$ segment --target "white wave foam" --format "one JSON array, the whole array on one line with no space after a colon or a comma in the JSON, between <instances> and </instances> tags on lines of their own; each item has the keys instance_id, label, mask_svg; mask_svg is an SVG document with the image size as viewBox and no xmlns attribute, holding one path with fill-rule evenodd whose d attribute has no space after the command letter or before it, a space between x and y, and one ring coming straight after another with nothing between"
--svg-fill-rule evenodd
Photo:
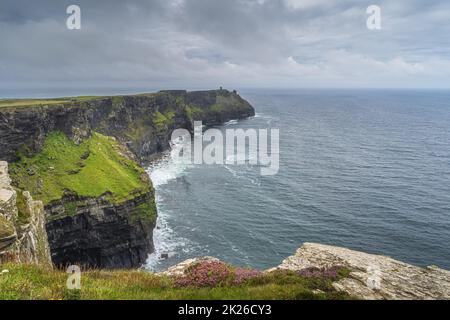
<instances>
[{"instance_id":1,"label":"white wave foam","mask_svg":"<svg viewBox=\"0 0 450 320\"><path fill-rule=\"evenodd\" d=\"M155 247L154 253L149 256L146 263L145 268L150 271L160 271L160 265L166 260L161 257L165 253L171 257L176 256L180 251L187 252L194 246L190 244L188 240L181 237L170 227L168 221L170 214L160 206L163 200L158 194L158 188L184 175L186 170L190 166L179 157L173 156L181 151L182 144L175 144L170 151L166 152L163 156L148 167L147 171L151 179L156 190L156 199L158 210L158 217L156 226L154 230L153 238Z\"/></svg>"},{"instance_id":2,"label":"white wave foam","mask_svg":"<svg viewBox=\"0 0 450 320\"><path fill-rule=\"evenodd\" d=\"M248 175L250 173L246 172L248 173L242 171L242 166L238 167L241 169L240 171L232 169L230 166L226 165L224 167L228 172L232 174L235 179L241 179L245 180L249 182L253 185L257 186L261 186L261 182L259 178L255 177L252 178L252 177Z\"/></svg>"},{"instance_id":3,"label":"white wave foam","mask_svg":"<svg viewBox=\"0 0 450 320\"><path fill-rule=\"evenodd\" d=\"M155 248L154 253L150 254L146 262L145 269L153 272L160 271L160 265L167 260L162 258L162 254L168 254L169 257L174 257L181 251L186 252L190 252L189 248L193 247L188 240L181 237L176 234L173 229L169 226L168 221L169 214L163 210L159 210L157 224L153 236ZM161 199L157 199L158 203Z\"/></svg>"},{"instance_id":4,"label":"white wave foam","mask_svg":"<svg viewBox=\"0 0 450 320\"><path fill-rule=\"evenodd\" d=\"M260 113L256 113L254 117L251 118L258 118L266 120L266 124L270 126L274 120L278 121L278 118L271 116Z\"/></svg>"},{"instance_id":5,"label":"white wave foam","mask_svg":"<svg viewBox=\"0 0 450 320\"><path fill-rule=\"evenodd\" d=\"M229 121L225 123L224 122L224 126L227 126L236 124L240 121L238 120L231 120Z\"/></svg>"},{"instance_id":6,"label":"white wave foam","mask_svg":"<svg viewBox=\"0 0 450 320\"><path fill-rule=\"evenodd\" d=\"M147 172L151 178L152 181L155 188L168 183L170 181L174 180L183 175L190 164L183 161L182 157L175 157L174 155L180 152L182 145L180 144L173 145L171 150L167 152L157 161L153 163L147 168Z\"/></svg>"},{"instance_id":7,"label":"white wave foam","mask_svg":"<svg viewBox=\"0 0 450 320\"><path fill-rule=\"evenodd\" d=\"M254 118L271 118L271 116L261 113L255 113L255 116L251 117Z\"/></svg>"}]
</instances>

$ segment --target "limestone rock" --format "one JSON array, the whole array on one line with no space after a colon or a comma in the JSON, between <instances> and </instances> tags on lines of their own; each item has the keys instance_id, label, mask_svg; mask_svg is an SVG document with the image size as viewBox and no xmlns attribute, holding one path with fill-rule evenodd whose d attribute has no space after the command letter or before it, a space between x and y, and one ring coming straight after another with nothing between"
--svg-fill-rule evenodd
<instances>
[{"instance_id":1,"label":"limestone rock","mask_svg":"<svg viewBox=\"0 0 450 320\"><path fill-rule=\"evenodd\" d=\"M337 290L342 291L359 298L372 300L385 299L391 300L430 299L450 299L450 272L435 267L421 268L383 256L364 253L343 248L311 243L306 243L292 256L284 260L282 264L275 269L291 270L296 271L312 267L323 268L334 266L344 266L352 270L349 277L333 284Z\"/></svg>"},{"instance_id":2,"label":"limestone rock","mask_svg":"<svg viewBox=\"0 0 450 320\"><path fill-rule=\"evenodd\" d=\"M23 194L30 219L29 224L20 227L21 237L18 244L19 249L19 258L21 263L51 265L52 263L46 229L46 224L44 208L42 201L34 201L29 192L25 191Z\"/></svg>"},{"instance_id":3,"label":"limestone rock","mask_svg":"<svg viewBox=\"0 0 450 320\"><path fill-rule=\"evenodd\" d=\"M8 173L8 163L0 160L0 263L8 261L23 263L29 263L51 265L51 261L46 232L44 210L42 202L33 200L28 191L23 193L26 204L26 214L29 218L27 222L19 222L18 216L17 199L17 192L11 187L11 180Z\"/></svg>"},{"instance_id":4,"label":"limestone rock","mask_svg":"<svg viewBox=\"0 0 450 320\"><path fill-rule=\"evenodd\" d=\"M8 163L4 161L0 161L0 213L6 220L11 221L15 220L17 217L16 199L17 199L16 191L11 187L11 180L8 173Z\"/></svg>"},{"instance_id":5,"label":"limestone rock","mask_svg":"<svg viewBox=\"0 0 450 320\"><path fill-rule=\"evenodd\" d=\"M186 260L170 268L164 272L158 274L172 277L183 276L188 269L192 266L201 262L217 262L220 260L219 259L212 257L204 257L200 258L195 258Z\"/></svg>"}]
</instances>

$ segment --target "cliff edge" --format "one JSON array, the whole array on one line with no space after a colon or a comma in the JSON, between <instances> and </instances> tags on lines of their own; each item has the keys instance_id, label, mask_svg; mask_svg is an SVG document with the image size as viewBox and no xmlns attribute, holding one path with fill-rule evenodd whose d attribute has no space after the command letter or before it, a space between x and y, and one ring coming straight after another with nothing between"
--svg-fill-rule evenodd
<instances>
[{"instance_id":1,"label":"cliff edge","mask_svg":"<svg viewBox=\"0 0 450 320\"><path fill-rule=\"evenodd\" d=\"M80 289L75 292L65 289L68 275L63 270L44 268L39 265L28 265L13 263L3 264L0 274L0 299L88 299L171 300L175 299L212 300L344 300L352 299L381 300L450 299L450 272L436 268L419 268L387 257L369 254L338 247L307 243L294 254L277 267L266 271L262 271L234 266L211 257L191 259L172 267L161 273L144 272L140 270L115 271L92 269L83 270ZM29 290L16 290L24 287Z\"/></svg>"},{"instance_id":2,"label":"cliff edge","mask_svg":"<svg viewBox=\"0 0 450 320\"><path fill-rule=\"evenodd\" d=\"M414 300L437 299L450 299L450 272L436 267L421 268L383 256L370 254L339 247L310 243L306 243L292 256L283 261L281 265L269 271L280 270L286 270L297 271L312 268L328 268L332 266L344 266L351 271L348 277L333 283L333 287L337 290L362 299L375 300Z\"/></svg>"},{"instance_id":3,"label":"cliff edge","mask_svg":"<svg viewBox=\"0 0 450 320\"><path fill-rule=\"evenodd\" d=\"M172 130L184 128L192 131L194 121L202 121L208 126L219 124L230 120L246 118L255 114L251 105L236 93L222 90L191 92L181 90L126 96L100 97L80 97L37 100L0 100L0 159L10 161L10 173L13 187L22 190L29 190L31 196L42 201L45 209L46 227L53 262L57 265L79 264L88 267L111 268L128 268L141 266L153 250L153 231L157 215L153 188L150 180L142 166L154 155L169 148ZM3 231L5 244L12 237L9 220L4 225ZM5 198L10 194L5 190Z\"/></svg>"}]
</instances>

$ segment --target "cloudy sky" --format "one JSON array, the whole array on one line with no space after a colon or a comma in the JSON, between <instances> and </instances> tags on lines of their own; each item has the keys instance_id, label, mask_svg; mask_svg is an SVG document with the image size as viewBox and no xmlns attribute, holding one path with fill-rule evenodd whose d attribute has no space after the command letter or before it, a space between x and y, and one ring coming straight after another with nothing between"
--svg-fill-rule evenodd
<instances>
[{"instance_id":1,"label":"cloudy sky","mask_svg":"<svg viewBox=\"0 0 450 320\"><path fill-rule=\"evenodd\" d=\"M300 88L305 87L396 87L450 88L450 0L339 0L141 0L131 1L97 0L72 1L60 0L0 0L0 85L2 91L65 87L95 88L214 88L221 85L229 88L266 87ZM372 4L379 5L382 11L382 29L378 31L367 30L367 7ZM71 3L81 6L81 30L68 30L66 26L66 9Z\"/></svg>"}]
</instances>

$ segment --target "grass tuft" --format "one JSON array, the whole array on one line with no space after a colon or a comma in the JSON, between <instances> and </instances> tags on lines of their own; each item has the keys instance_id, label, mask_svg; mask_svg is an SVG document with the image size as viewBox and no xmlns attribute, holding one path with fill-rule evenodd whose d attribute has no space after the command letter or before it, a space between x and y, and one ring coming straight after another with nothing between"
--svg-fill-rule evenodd
<instances>
[{"instance_id":1,"label":"grass tuft","mask_svg":"<svg viewBox=\"0 0 450 320\"><path fill-rule=\"evenodd\" d=\"M106 194L111 203L118 203L131 199L136 196L150 191L151 186L147 179L141 179L145 172L135 161L125 156L125 152L115 139L94 132L92 137L77 145L61 132L54 132L46 138L42 151L32 157L20 156L20 161L10 164L10 173L15 184L22 190L29 190L34 198L41 200L46 204L60 199L66 194L75 194L82 197L91 197L96 198ZM74 208L70 207L68 211L74 213Z\"/></svg>"},{"instance_id":2,"label":"grass tuft","mask_svg":"<svg viewBox=\"0 0 450 320\"><path fill-rule=\"evenodd\" d=\"M36 299L55 300L105 300L109 299L134 300L215 300L276 300L315 299L351 299L348 295L340 293L333 289L330 279L315 279L304 277L294 272L277 272L255 276L251 279L237 284L218 282L220 285L178 287L176 283L176 279L143 271L116 271L88 270L81 273L81 290L70 291L65 287L68 276L64 271L29 265L4 264L0 269L7 269L8 273L0 275L0 300ZM235 269L230 266L226 273L222 269L222 274L232 275Z\"/></svg>"}]
</instances>

